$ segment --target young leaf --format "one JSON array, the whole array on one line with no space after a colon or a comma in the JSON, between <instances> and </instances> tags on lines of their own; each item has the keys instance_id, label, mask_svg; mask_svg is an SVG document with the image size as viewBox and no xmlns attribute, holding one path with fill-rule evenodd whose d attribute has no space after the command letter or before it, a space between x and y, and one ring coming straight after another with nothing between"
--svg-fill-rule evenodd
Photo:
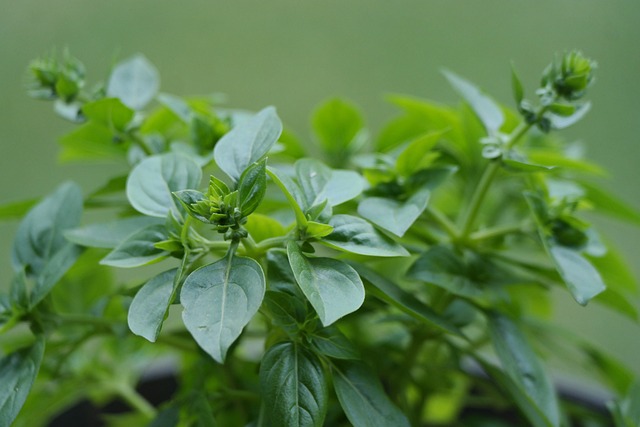
<instances>
[{"instance_id":1,"label":"young leaf","mask_svg":"<svg viewBox=\"0 0 640 427\"><path fill-rule=\"evenodd\" d=\"M305 232L305 238L316 238L320 239L332 233L333 227L330 225L313 221L308 221Z\"/></svg>"},{"instance_id":2,"label":"young leaf","mask_svg":"<svg viewBox=\"0 0 640 427\"><path fill-rule=\"evenodd\" d=\"M82 210L82 193L80 187L74 183L67 182L59 186L53 193L46 197L30 210L18 227L12 251L12 260L15 271L20 271L24 266L28 266L28 272L38 275L45 269L46 265L56 252L67 244L64 235L65 231L76 227L80 221Z\"/></svg>"},{"instance_id":3,"label":"young leaf","mask_svg":"<svg viewBox=\"0 0 640 427\"><path fill-rule=\"evenodd\" d=\"M364 179L357 173L352 171L338 170L333 170L318 160L306 158L297 161L295 165L296 175L305 203L303 207L305 211L327 199L329 206L336 206L356 197L364 190Z\"/></svg>"},{"instance_id":4,"label":"young leaf","mask_svg":"<svg viewBox=\"0 0 640 427\"><path fill-rule=\"evenodd\" d=\"M286 232L285 228L282 224L272 217L253 212L253 214L248 217L245 227L253 239L257 242L270 238L284 236Z\"/></svg>"},{"instance_id":5,"label":"young leaf","mask_svg":"<svg viewBox=\"0 0 640 427\"><path fill-rule=\"evenodd\" d=\"M329 258L307 258L302 252L295 241L290 241L286 247L290 265L299 286L316 311L324 326L328 326L340 318L358 309L364 301L364 289L361 279L353 268L341 261Z\"/></svg>"},{"instance_id":6,"label":"young leaf","mask_svg":"<svg viewBox=\"0 0 640 427\"><path fill-rule=\"evenodd\" d=\"M474 85L470 82L449 71L444 71L445 76L451 85L466 101L480 120L489 134L492 134L498 131L504 122L504 117L501 109L493 100L482 92Z\"/></svg>"},{"instance_id":7,"label":"young leaf","mask_svg":"<svg viewBox=\"0 0 640 427\"><path fill-rule=\"evenodd\" d=\"M172 194L179 202L183 207L187 213L198 220L208 224L212 222L209 215L205 216L204 217L203 213L193 206L199 202L204 201L208 201L207 197L202 193L196 190L182 190L178 191L172 192Z\"/></svg>"},{"instance_id":8,"label":"young leaf","mask_svg":"<svg viewBox=\"0 0 640 427\"><path fill-rule=\"evenodd\" d=\"M119 98L126 106L134 110L142 110L155 96L159 87L159 76L155 67L142 55L138 54L118 64L113 70L108 81L106 91L109 97Z\"/></svg>"},{"instance_id":9,"label":"young leaf","mask_svg":"<svg viewBox=\"0 0 640 427\"><path fill-rule=\"evenodd\" d=\"M109 222L92 224L68 230L64 233L65 239L82 246L89 247L113 249L133 233L151 225L164 224L165 220L159 218L144 216L135 216L114 220Z\"/></svg>"},{"instance_id":10,"label":"young leaf","mask_svg":"<svg viewBox=\"0 0 640 427\"><path fill-rule=\"evenodd\" d=\"M517 325L510 319L498 313L492 313L489 317L489 328L496 353L500 359L507 374L524 392L535 404L545 416L551 425L556 427L560 425L560 416L557 398L552 384L535 354Z\"/></svg>"},{"instance_id":11,"label":"young leaf","mask_svg":"<svg viewBox=\"0 0 640 427\"><path fill-rule=\"evenodd\" d=\"M340 404L353 427L410 427L409 421L386 395L375 373L362 362L350 361L345 361L339 364L333 364L331 369L334 387Z\"/></svg>"},{"instance_id":12,"label":"young leaf","mask_svg":"<svg viewBox=\"0 0 640 427\"><path fill-rule=\"evenodd\" d=\"M201 168L192 160L184 156L172 153L168 153L149 157L140 162L131 172L127 181L127 197L133 207L140 212L146 215L164 218L171 212L177 217L181 217L171 192L198 187L202 176Z\"/></svg>"},{"instance_id":13,"label":"young leaf","mask_svg":"<svg viewBox=\"0 0 640 427\"><path fill-rule=\"evenodd\" d=\"M39 370L44 353L45 345L44 337L37 337L36 342L28 348L16 351L0 359L0 425L5 426L10 426L13 422L24 404Z\"/></svg>"},{"instance_id":14,"label":"young leaf","mask_svg":"<svg viewBox=\"0 0 640 427\"><path fill-rule=\"evenodd\" d=\"M265 278L261 266L253 259L228 255L223 258L196 270L188 276L183 285L180 300L184 308L182 315L185 325L196 341L214 360L223 363L228 349L238 337L244 327L256 313L262 302L265 291Z\"/></svg>"},{"instance_id":15,"label":"young leaf","mask_svg":"<svg viewBox=\"0 0 640 427\"><path fill-rule=\"evenodd\" d=\"M306 203L300 186L288 177L275 169L271 168L267 168L267 172L270 177L276 184L284 194L295 214L297 224L299 228L305 228L308 222L304 210Z\"/></svg>"},{"instance_id":16,"label":"young leaf","mask_svg":"<svg viewBox=\"0 0 640 427\"><path fill-rule=\"evenodd\" d=\"M128 324L131 331L135 334L143 337L151 342L155 342L158 336L170 305L174 289L174 282L177 269L172 269L159 274L148 281L143 286L136 294L129 308L128 315Z\"/></svg>"},{"instance_id":17,"label":"young leaf","mask_svg":"<svg viewBox=\"0 0 640 427\"><path fill-rule=\"evenodd\" d=\"M266 155L278 139L282 131L282 124L273 107L266 107L251 118L235 126L218 141L214 148L214 157L217 165L234 181L238 181L245 169Z\"/></svg>"},{"instance_id":18,"label":"young leaf","mask_svg":"<svg viewBox=\"0 0 640 427\"><path fill-rule=\"evenodd\" d=\"M261 202L264 197L266 189L266 159L253 164L244 171L240 177L238 184L238 204L243 216L247 216L254 212Z\"/></svg>"},{"instance_id":19,"label":"young leaf","mask_svg":"<svg viewBox=\"0 0 640 427\"><path fill-rule=\"evenodd\" d=\"M87 103L82 108L82 112L87 118L108 128L116 131L123 132L134 117L134 111L126 106L118 98L106 98Z\"/></svg>"},{"instance_id":20,"label":"young leaf","mask_svg":"<svg viewBox=\"0 0 640 427\"><path fill-rule=\"evenodd\" d=\"M396 161L396 169L399 174L403 176L409 176L418 171L423 164L423 161L428 154L436 145L440 140L445 132L444 131L427 133L415 139L401 152Z\"/></svg>"},{"instance_id":21,"label":"young leaf","mask_svg":"<svg viewBox=\"0 0 640 427\"><path fill-rule=\"evenodd\" d=\"M387 198L371 197L363 199L358 206L358 213L362 216L375 224L401 238L411 226L418 218L426 208L431 194L430 190L425 187L415 192L410 198L403 202Z\"/></svg>"},{"instance_id":22,"label":"young leaf","mask_svg":"<svg viewBox=\"0 0 640 427\"><path fill-rule=\"evenodd\" d=\"M403 247L375 229L369 222L354 216L348 215L334 215L330 220L329 224L334 230L327 236L322 238L319 242L330 247L352 253L363 255L387 257L404 256L410 255Z\"/></svg>"},{"instance_id":23,"label":"young leaf","mask_svg":"<svg viewBox=\"0 0 640 427\"><path fill-rule=\"evenodd\" d=\"M169 253L156 247L155 243L162 242L168 239L167 229L163 224L159 224L146 227L132 234L128 237L99 262L100 264L123 268L132 268L157 262L167 257Z\"/></svg>"},{"instance_id":24,"label":"young leaf","mask_svg":"<svg viewBox=\"0 0 640 427\"><path fill-rule=\"evenodd\" d=\"M434 325L448 333L462 337L461 331L451 322L434 311L428 306L410 293L404 290L396 284L389 280L362 264L354 262L349 262L359 274L359 275L374 287L374 295L378 298L396 307L420 321L426 322Z\"/></svg>"},{"instance_id":25,"label":"young leaf","mask_svg":"<svg viewBox=\"0 0 640 427\"><path fill-rule=\"evenodd\" d=\"M272 424L277 426L298 427L322 427L327 410L328 398L328 390L326 377L320 359L297 342L283 342L272 347L265 353L260 366L260 385L265 401L266 416Z\"/></svg>"},{"instance_id":26,"label":"young leaf","mask_svg":"<svg viewBox=\"0 0 640 427\"><path fill-rule=\"evenodd\" d=\"M591 102L587 102L576 106L575 111L571 115L548 113L545 116L545 118L549 119L551 123L552 128L559 130L564 129L576 123L580 120L589 112L591 108Z\"/></svg>"},{"instance_id":27,"label":"young leaf","mask_svg":"<svg viewBox=\"0 0 640 427\"><path fill-rule=\"evenodd\" d=\"M327 101L320 105L315 111L312 116L312 121L313 129L319 139L320 144L323 149L333 161L340 164L343 159L339 157L347 152L350 146L363 126L363 120L357 108L351 103L343 99L335 98Z\"/></svg>"},{"instance_id":28,"label":"young leaf","mask_svg":"<svg viewBox=\"0 0 640 427\"><path fill-rule=\"evenodd\" d=\"M518 107L519 107L524 98L524 93L523 86L514 67L512 63L511 70L511 76L512 90L514 98Z\"/></svg>"}]
</instances>

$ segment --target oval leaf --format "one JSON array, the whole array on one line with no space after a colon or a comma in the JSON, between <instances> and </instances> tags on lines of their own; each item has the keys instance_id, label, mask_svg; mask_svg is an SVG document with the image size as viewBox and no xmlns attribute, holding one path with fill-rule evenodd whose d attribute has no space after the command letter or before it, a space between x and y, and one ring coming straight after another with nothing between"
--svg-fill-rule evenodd
<instances>
[{"instance_id":1,"label":"oval leaf","mask_svg":"<svg viewBox=\"0 0 640 427\"><path fill-rule=\"evenodd\" d=\"M376 197L367 198L361 201L358 207L358 213L365 218L382 228L401 238L411 226L418 218L426 208L431 194L427 188L422 188L404 202L391 199Z\"/></svg>"},{"instance_id":2,"label":"oval leaf","mask_svg":"<svg viewBox=\"0 0 640 427\"><path fill-rule=\"evenodd\" d=\"M156 276L147 282L136 294L129 308L128 315L128 324L131 331L135 334L143 337L151 342L155 342L159 334L173 295L175 277L177 269L173 269L164 272Z\"/></svg>"},{"instance_id":3,"label":"oval leaf","mask_svg":"<svg viewBox=\"0 0 640 427\"><path fill-rule=\"evenodd\" d=\"M118 98L127 106L135 110L141 110L153 99L157 92L159 87L159 76L155 67L142 55L138 54L118 64L114 69L110 76L107 86L107 96Z\"/></svg>"},{"instance_id":4,"label":"oval leaf","mask_svg":"<svg viewBox=\"0 0 640 427\"><path fill-rule=\"evenodd\" d=\"M85 247L106 248L113 249L125 240L128 236L141 229L151 225L163 224L165 220L157 218L144 216L137 216L119 219L105 223L92 224L66 231L64 235L66 239L72 242Z\"/></svg>"},{"instance_id":5,"label":"oval leaf","mask_svg":"<svg viewBox=\"0 0 640 427\"><path fill-rule=\"evenodd\" d=\"M323 325L327 326L344 316L358 309L364 301L364 289L361 279L353 268L341 261L328 258L307 258L301 251L296 242L290 241L286 247L290 265L299 286L316 311Z\"/></svg>"},{"instance_id":6,"label":"oval leaf","mask_svg":"<svg viewBox=\"0 0 640 427\"><path fill-rule=\"evenodd\" d=\"M329 220L329 225L333 227L333 231L327 236L323 238L320 242L330 247L352 253L363 255L387 257L402 256L408 256L409 254L403 247L378 231L368 222L360 218L349 215L335 215Z\"/></svg>"},{"instance_id":7,"label":"oval leaf","mask_svg":"<svg viewBox=\"0 0 640 427\"><path fill-rule=\"evenodd\" d=\"M223 363L228 349L238 337L246 324L250 321L261 305L265 291L265 278L261 266L253 259L227 255L215 263L199 268L188 276L183 285L180 298L184 308L182 316L185 325L198 344L219 363Z\"/></svg>"},{"instance_id":8,"label":"oval leaf","mask_svg":"<svg viewBox=\"0 0 640 427\"><path fill-rule=\"evenodd\" d=\"M198 187L202 176L201 168L192 160L185 156L173 153L149 157L143 160L133 169L128 178L126 192L131 205L140 212L146 215L165 218L171 210L176 217L181 217L171 192Z\"/></svg>"},{"instance_id":9,"label":"oval leaf","mask_svg":"<svg viewBox=\"0 0 640 427\"><path fill-rule=\"evenodd\" d=\"M282 125L274 107L267 107L249 119L243 121L233 128L218 141L214 148L214 158L218 166L230 177L237 182L246 168L266 155L282 133Z\"/></svg>"},{"instance_id":10,"label":"oval leaf","mask_svg":"<svg viewBox=\"0 0 640 427\"><path fill-rule=\"evenodd\" d=\"M322 427L327 410L328 392L326 377L320 359L296 342L284 342L271 347L263 357L260 368L260 376L261 390L265 400L266 415L273 426L301 427Z\"/></svg>"},{"instance_id":11,"label":"oval leaf","mask_svg":"<svg viewBox=\"0 0 640 427\"><path fill-rule=\"evenodd\" d=\"M304 198L305 204L301 207L306 211L315 205L322 203L326 199L328 202L329 206L336 206L356 197L364 190L364 180L359 174L353 171L339 170L333 170L318 160L305 158L297 161L295 165L296 175L299 184Z\"/></svg>"}]
</instances>

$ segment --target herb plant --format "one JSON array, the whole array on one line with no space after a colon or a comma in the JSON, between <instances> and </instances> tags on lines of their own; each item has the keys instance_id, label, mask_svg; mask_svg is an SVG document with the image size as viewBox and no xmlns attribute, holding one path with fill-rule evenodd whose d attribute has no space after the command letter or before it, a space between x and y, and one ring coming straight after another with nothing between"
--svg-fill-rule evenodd
<instances>
[{"instance_id":1,"label":"herb plant","mask_svg":"<svg viewBox=\"0 0 640 427\"><path fill-rule=\"evenodd\" d=\"M104 178L104 185L87 193L70 181L42 199L3 205L2 217L23 216L13 244L12 261L14 273L9 292L0 296L0 426L42 426L57 413L86 397L99 405L118 397L132 409L123 415L104 415L109 425L192 426L352 426L359 427L530 425L534 427L640 425L640 389L630 370L612 356L549 322L552 287L566 289L581 306L593 301L636 320L636 284L618 252L603 240L581 213L588 210L639 224L640 214L593 182L603 170L581 157L579 147L563 142L554 133L585 117L591 104L583 98L593 79L595 63L575 50L557 58L547 67L534 97L529 99L514 70L511 78L517 112L502 106L465 79L447 70L444 76L464 102L456 109L406 96L390 97L401 113L389 121L375 138L369 136L359 109L347 100L333 99L321 104L312 114L313 146L285 130L273 106L254 113L222 107L216 97L184 98L159 92L158 71L140 54L115 65L106 83L87 89L83 64L68 54L43 58L31 63L29 93L35 98L53 100L55 111L78 126L61 140L63 161L109 160L130 166L128 174ZM609 411L577 404L559 393L544 361L551 355L588 367L588 374L620 397L609 404ZM146 368L167 358L175 369L179 390L160 407L153 407L135 388ZM142 269L145 280L113 272L158 263Z\"/></svg>"}]
</instances>

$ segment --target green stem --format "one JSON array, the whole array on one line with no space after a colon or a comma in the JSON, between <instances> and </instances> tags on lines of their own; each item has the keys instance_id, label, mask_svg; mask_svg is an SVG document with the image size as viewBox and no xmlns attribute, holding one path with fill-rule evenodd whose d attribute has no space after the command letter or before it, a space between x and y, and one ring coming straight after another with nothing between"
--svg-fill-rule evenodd
<instances>
[{"instance_id":1,"label":"green stem","mask_svg":"<svg viewBox=\"0 0 640 427\"><path fill-rule=\"evenodd\" d=\"M264 253L270 249L282 246L282 245L288 241L292 237L288 236L282 236L270 238L264 240L260 242L256 245L256 249L260 254Z\"/></svg>"},{"instance_id":2,"label":"green stem","mask_svg":"<svg viewBox=\"0 0 640 427\"><path fill-rule=\"evenodd\" d=\"M428 207L427 212L441 227L452 239L457 239L459 235L459 231L456 226L445 214L434 208Z\"/></svg>"},{"instance_id":3,"label":"green stem","mask_svg":"<svg viewBox=\"0 0 640 427\"><path fill-rule=\"evenodd\" d=\"M157 413L156 409L142 396L133 388L126 384L122 383L114 384L114 391L133 409L145 416L148 420L152 420L156 417Z\"/></svg>"},{"instance_id":4,"label":"green stem","mask_svg":"<svg viewBox=\"0 0 640 427\"><path fill-rule=\"evenodd\" d=\"M469 240L476 242L493 238L500 237L504 236L508 234L526 232L527 224L510 224L512 225L501 226L485 230L481 230L473 233L469 236Z\"/></svg>"}]
</instances>

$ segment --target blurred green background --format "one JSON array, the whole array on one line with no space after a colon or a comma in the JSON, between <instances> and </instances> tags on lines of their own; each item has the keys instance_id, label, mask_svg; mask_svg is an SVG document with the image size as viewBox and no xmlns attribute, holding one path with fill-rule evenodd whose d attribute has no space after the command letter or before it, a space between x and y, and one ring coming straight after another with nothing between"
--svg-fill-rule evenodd
<instances>
[{"instance_id":1,"label":"blurred green background","mask_svg":"<svg viewBox=\"0 0 640 427\"><path fill-rule=\"evenodd\" d=\"M640 150L640 1L548 0L529 1L499 0L436 1L418 0L186 0L181 2L165 0L56 0L0 0L0 202L44 195L65 179L75 179L87 190L96 186L112 173L113 165L58 165L56 139L74 127L53 115L51 104L28 99L23 87L25 69L32 58L66 46L87 65L90 83L105 78L114 59L143 52L161 71L163 91L183 95L225 92L231 106L255 109L274 104L285 123L308 140L309 113L318 102L332 95L346 96L359 104L368 119L368 126L375 132L395 110L383 101L387 93L407 93L448 103L459 102L440 74L441 67L449 68L477 83L499 100L511 106L509 62L513 61L531 95L541 72L554 53L577 47L598 61L597 83L589 93L594 107L585 121L563 133L568 140L583 140L591 157L613 173L605 186L640 208L639 170ZM640 372L640 327L595 305L583 310L566 293L558 292L556 309L559 322L616 354ZM596 218L601 230L621 247L638 275L640 229ZM7 286L10 276L9 250L17 222L0 224L0 287Z\"/></svg>"}]
</instances>

